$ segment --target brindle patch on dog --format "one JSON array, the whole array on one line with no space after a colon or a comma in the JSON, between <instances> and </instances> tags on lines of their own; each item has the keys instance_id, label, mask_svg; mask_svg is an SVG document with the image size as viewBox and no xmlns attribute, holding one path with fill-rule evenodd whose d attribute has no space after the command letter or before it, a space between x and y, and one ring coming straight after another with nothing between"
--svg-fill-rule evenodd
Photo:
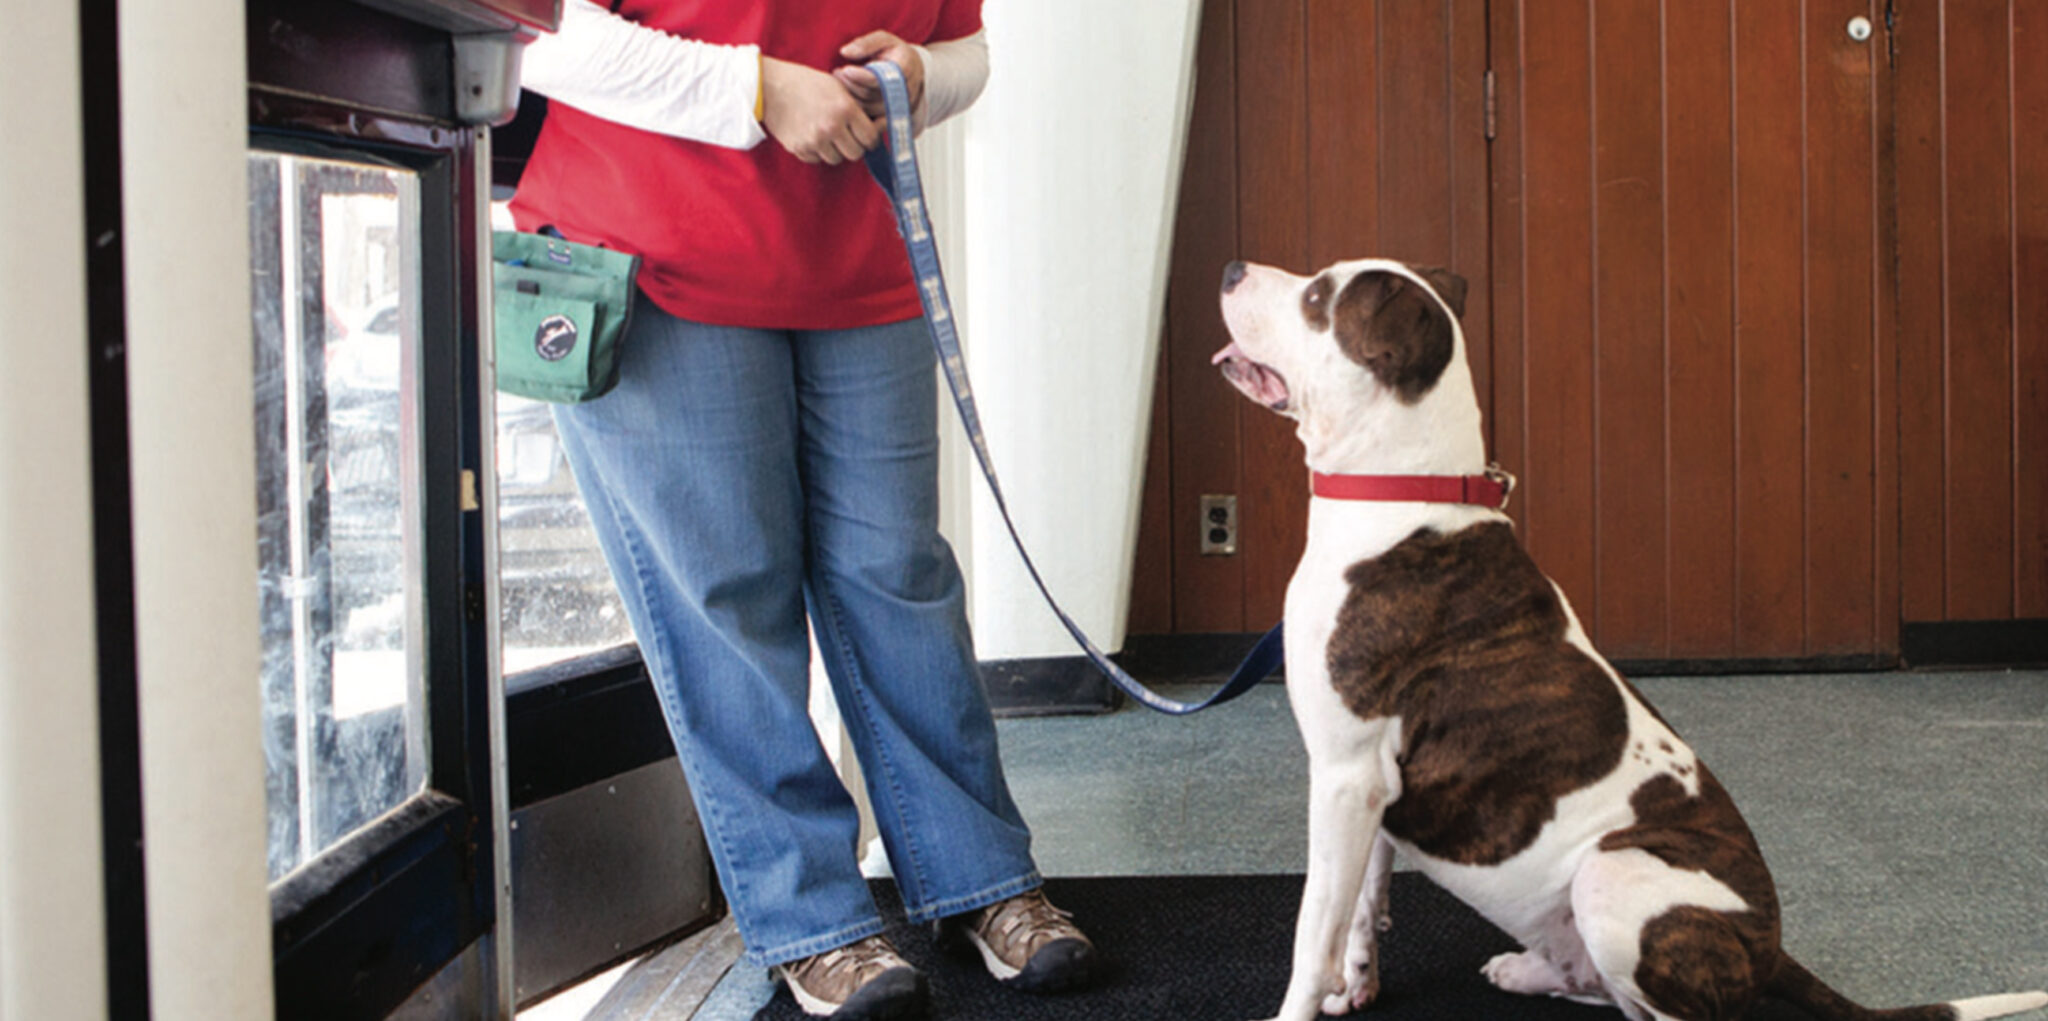
<instances>
[{"instance_id":1,"label":"brindle patch on dog","mask_svg":"<svg viewBox=\"0 0 2048 1021\"><path fill-rule=\"evenodd\" d=\"M1704 872L1728 887L1755 911L1768 916L1775 932L1777 909L1773 881L1754 837L1728 794L1704 763L1698 764L1698 796L1691 795L1679 778L1669 774L1654 775L1635 790L1629 799L1636 821L1632 826L1606 834L1599 846L1604 851L1639 848L1679 869Z\"/></svg>"},{"instance_id":2,"label":"brindle patch on dog","mask_svg":"<svg viewBox=\"0 0 2048 1021\"><path fill-rule=\"evenodd\" d=\"M1736 1021L1755 1000L1762 982L1754 957L1745 950L1743 914L1720 912L1695 906L1682 906L1663 913L1645 924L1641 938L1642 959L1636 971L1636 982L1649 1003L1663 1013L1687 1021Z\"/></svg>"},{"instance_id":3,"label":"brindle patch on dog","mask_svg":"<svg viewBox=\"0 0 2048 1021\"><path fill-rule=\"evenodd\" d=\"M1780 967L1779 908L1772 879L1756 841L1730 797L1704 763L1698 765L1698 795L1690 794L1679 778L1663 773L1644 782L1630 798L1636 824L1607 834L1598 845L1603 852L1639 848L1678 869L1705 873L1731 889L1750 909L1732 912L1688 906L1675 908L1649 921L1642 934L1635 980L1654 1006L1676 1017L1706 1019L1737 1018Z\"/></svg>"},{"instance_id":4,"label":"brindle patch on dog","mask_svg":"<svg viewBox=\"0 0 2048 1021\"><path fill-rule=\"evenodd\" d=\"M1399 716L1403 719L1402 794L1385 812L1387 832L1442 860L1475 865L1500 863L1529 846L1553 817L1558 799L1611 773L1626 752L1629 716L1620 690L1598 664L1566 640L1569 621L1552 585L1523 550L1508 523L1479 524L1451 534L1421 529L1388 551L1347 570L1348 592L1328 654L1331 679L1349 709L1364 718Z\"/></svg>"}]
</instances>

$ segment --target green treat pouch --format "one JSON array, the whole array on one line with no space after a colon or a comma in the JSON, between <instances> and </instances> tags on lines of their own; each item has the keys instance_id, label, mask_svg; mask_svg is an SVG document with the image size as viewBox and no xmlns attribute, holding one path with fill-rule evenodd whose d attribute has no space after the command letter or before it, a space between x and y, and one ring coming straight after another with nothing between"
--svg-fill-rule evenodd
<instances>
[{"instance_id":1,"label":"green treat pouch","mask_svg":"<svg viewBox=\"0 0 2048 1021\"><path fill-rule=\"evenodd\" d=\"M593 400L607 393L617 382L620 350L632 306L638 256L540 234L496 231L493 238L495 347L497 386L503 392L541 401L570 404Z\"/></svg>"}]
</instances>

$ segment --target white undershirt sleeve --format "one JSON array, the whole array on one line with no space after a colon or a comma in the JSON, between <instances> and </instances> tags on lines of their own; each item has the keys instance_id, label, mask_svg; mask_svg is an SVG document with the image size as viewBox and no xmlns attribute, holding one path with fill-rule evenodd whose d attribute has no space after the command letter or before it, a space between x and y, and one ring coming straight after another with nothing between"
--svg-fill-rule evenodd
<instances>
[{"instance_id":1,"label":"white undershirt sleeve","mask_svg":"<svg viewBox=\"0 0 2048 1021\"><path fill-rule=\"evenodd\" d=\"M916 47L924 66L924 101L922 113L915 126L919 130L942 122L966 110L981 94L989 76L989 56L985 28L967 37Z\"/></svg>"},{"instance_id":2,"label":"white undershirt sleeve","mask_svg":"<svg viewBox=\"0 0 2048 1021\"><path fill-rule=\"evenodd\" d=\"M760 55L758 46L724 46L680 38L618 16L588 0L565 0L560 29L527 45L522 58L522 86L602 118L636 128L736 149L752 148L767 136L754 115L760 87Z\"/></svg>"}]
</instances>

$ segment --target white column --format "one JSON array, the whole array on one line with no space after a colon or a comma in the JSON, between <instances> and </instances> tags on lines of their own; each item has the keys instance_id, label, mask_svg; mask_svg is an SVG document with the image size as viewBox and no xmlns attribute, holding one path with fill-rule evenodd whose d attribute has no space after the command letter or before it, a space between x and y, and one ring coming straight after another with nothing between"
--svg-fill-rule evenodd
<instances>
[{"instance_id":1,"label":"white column","mask_svg":"<svg viewBox=\"0 0 2048 1021\"><path fill-rule=\"evenodd\" d=\"M965 334L982 417L1019 529L1062 604L1107 652L1120 649L1124 636L1173 220L1190 106L1200 0L1146 0L1109 4L1086 0L990 3L985 12L993 60L990 84L968 121ZM972 534L976 639L983 660L1072 655L1078 651L1035 592L987 495L977 495Z\"/></svg>"},{"instance_id":2,"label":"white column","mask_svg":"<svg viewBox=\"0 0 2048 1021\"><path fill-rule=\"evenodd\" d=\"M152 1008L158 1021L269 1019L273 1012L260 715L253 380L249 282L244 6L241 0L120 3L119 35L136 600Z\"/></svg>"},{"instance_id":3,"label":"white column","mask_svg":"<svg viewBox=\"0 0 2048 1021\"><path fill-rule=\"evenodd\" d=\"M79 15L75 3L11 4L8 30L0 35L0 133L8 153L0 162L0 321L12 371L0 374L0 1018L104 1018L107 1010L93 554L87 345Z\"/></svg>"}]
</instances>

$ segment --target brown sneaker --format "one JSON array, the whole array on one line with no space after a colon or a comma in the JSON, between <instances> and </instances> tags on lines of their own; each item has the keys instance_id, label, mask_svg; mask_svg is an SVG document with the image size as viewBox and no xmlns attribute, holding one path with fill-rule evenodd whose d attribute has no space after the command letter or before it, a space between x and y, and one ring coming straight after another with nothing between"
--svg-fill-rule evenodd
<instances>
[{"instance_id":1,"label":"brown sneaker","mask_svg":"<svg viewBox=\"0 0 2048 1021\"><path fill-rule=\"evenodd\" d=\"M924 977L908 964L885 938L878 934L817 955L776 966L775 971L787 984L800 1007L810 1016L849 1021L922 1018L927 1013L929 995Z\"/></svg>"},{"instance_id":2,"label":"brown sneaker","mask_svg":"<svg viewBox=\"0 0 2048 1021\"><path fill-rule=\"evenodd\" d=\"M1051 905L1040 890L1036 889L978 910L944 919L938 924L941 942L969 945L978 951L991 975L1007 986L1034 993L1053 993L1084 985L1092 976L1097 958L1092 942L1072 923L1070 914Z\"/></svg>"}]
</instances>

